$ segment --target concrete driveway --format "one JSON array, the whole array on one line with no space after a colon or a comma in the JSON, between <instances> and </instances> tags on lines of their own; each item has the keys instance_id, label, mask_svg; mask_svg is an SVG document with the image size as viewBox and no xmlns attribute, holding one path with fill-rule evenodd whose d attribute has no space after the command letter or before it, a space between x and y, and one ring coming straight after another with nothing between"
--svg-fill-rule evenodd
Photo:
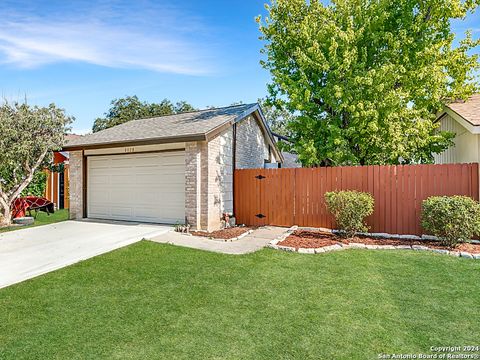
<instances>
[{"instance_id":1,"label":"concrete driveway","mask_svg":"<svg viewBox=\"0 0 480 360\"><path fill-rule=\"evenodd\" d=\"M149 238L166 233L171 230L170 226L121 222L68 221L32 228L28 228L0 234L0 288L8 286L34 277L119 248L136 242L145 238Z\"/></svg>"}]
</instances>

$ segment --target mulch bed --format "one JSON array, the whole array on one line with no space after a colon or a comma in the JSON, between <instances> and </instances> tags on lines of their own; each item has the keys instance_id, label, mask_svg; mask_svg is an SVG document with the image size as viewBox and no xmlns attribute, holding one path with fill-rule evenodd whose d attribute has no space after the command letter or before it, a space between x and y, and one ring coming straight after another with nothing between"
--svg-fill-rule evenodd
<instances>
[{"instance_id":1,"label":"mulch bed","mask_svg":"<svg viewBox=\"0 0 480 360\"><path fill-rule=\"evenodd\" d=\"M254 229L251 227L231 227L229 228L228 228L211 232L199 231L192 231L191 234L195 236L200 236L217 239L230 239L235 238L247 232L248 231Z\"/></svg>"},{"instance_id":2,"label":"mulch bed","mask_svg":"<svg viewBox=\"0 0 480 360\"><path fill-rule=\"evenodd\" d=\"M454 248L449 248L440 244L436 241L423 241L403 239L392 239L374 238L361 236L357 236L353 238L346 239L334 234L326 232L310 230L296 230L284 240L278 243L277 245L292 247L297 249L300 248L318 248L338 244L361 243L371 245L391 245L395 246L402 245L419 245L437 249L444 249L460 251L476 254L480 254L480 244L464 243L458 245Z\"/></svg>"}]
</instances>

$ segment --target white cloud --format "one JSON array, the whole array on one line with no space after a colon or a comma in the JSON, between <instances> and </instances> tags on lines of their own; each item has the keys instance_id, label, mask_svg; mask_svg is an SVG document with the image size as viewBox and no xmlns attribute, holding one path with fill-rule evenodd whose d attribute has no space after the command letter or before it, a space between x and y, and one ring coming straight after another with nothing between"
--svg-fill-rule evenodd
<instances>
[{"instance_id":1,"label":"white cloud","mask_svg":"<svg viewBox=\"0 0 480 360\"><path fill-rule=\"evenodd\" d=\"M72 128L72 130L70 132L73 134L81 135L85 135L91 133L92 131L92 129L90 128L86 129L80 128Z\"/></svg>"},{"instance_id":2,"label":"white cloud","mask_svg":"<svg viewBox=\"0 0 480 360\"><path fill-rule=\"evenodd\" d=\"M0 62L26 68L30 68L60 62L76 61L110 67L146 69L161 72L198 75L212 72L211 62L214 58L210 44L202 35L197 19L191 19L175 15L179 25L172 21L172 11L159 11L142 21L131 21L138 18L124 16L120 19L107 22L108 16L102 15L102 19L89 17L63 19L53 18L19 17L3 20L0 29ZM193 23L189 31L187 23L190 19Z\"/></svg>"}]
</instances>

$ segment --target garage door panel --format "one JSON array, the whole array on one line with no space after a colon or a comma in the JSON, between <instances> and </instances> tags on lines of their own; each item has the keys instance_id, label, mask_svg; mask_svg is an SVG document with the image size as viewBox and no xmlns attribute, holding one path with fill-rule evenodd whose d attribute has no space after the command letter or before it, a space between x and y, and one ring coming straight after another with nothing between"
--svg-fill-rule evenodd
<instances>
[{"instance_id":1,"label":"garage door panel","mask_svg":"<svg viewBox=\"0 0 480 360\"><path fill-rule=\"evenodd\" d=\"M151 174L136 174L136 184L140 185L144 185L148 184L154 186L159 183L159 177L157 174L153 174L149 173Z\"/></svg>"},{"instance_id":2,"label":"garage door panel","mask_svg":"<svg viewBox=\"0 0 480 360\"><path fill-rule=\"evenodd\" d=\"M92 167L97 170L99 170L103 168L107 168L107 170L110 166L110 163L108 159L100 158L94 157L96 158L89 158L89 163L93 165Z\"/></svg>"},{"instance_id":3,"label":"garage door panel","mask_svg":"<svg viewBox=\"0 0 480 360\"><path fill-rule=\"evenodd\" d=\"M134 213L134 211L132 207L130 206L111 206L111 215L115 217L126 217L128 218L133 217Z\"/></svg>"},{"instance_id":4,"label":"garage door panel","mask_svg":"<svg viewBox=\"0 0 480 360\"><path fill-rule=\"evenodd\" d=\"M87 201L89 217L120 220L142 221L164 223L176 223L184 220L185 212L185 161L184 150L179 152L98 156L88 158L88 194Z\"/></svg>"}]
</instances>

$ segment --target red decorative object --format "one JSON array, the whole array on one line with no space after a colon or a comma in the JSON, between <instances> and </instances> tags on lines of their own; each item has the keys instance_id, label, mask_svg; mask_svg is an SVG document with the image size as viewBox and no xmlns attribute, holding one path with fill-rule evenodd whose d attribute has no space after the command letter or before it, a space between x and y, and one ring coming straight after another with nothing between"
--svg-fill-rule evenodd
<instances>
[{"instance_id":1,"label":"red decorative object","mask_svg":"<svg viewBox=\"0 0 480 360\"><path fill-rule=\"evenodd\" d=\"M22 197L18 198L13 202L11 207L12 209L12 216L15 220L15 218L25 217L27 212L32 210L43 211L49 214L54 214L54 204L46 198L31 196L26 197Z\"/></svg>"}]
</instances>

